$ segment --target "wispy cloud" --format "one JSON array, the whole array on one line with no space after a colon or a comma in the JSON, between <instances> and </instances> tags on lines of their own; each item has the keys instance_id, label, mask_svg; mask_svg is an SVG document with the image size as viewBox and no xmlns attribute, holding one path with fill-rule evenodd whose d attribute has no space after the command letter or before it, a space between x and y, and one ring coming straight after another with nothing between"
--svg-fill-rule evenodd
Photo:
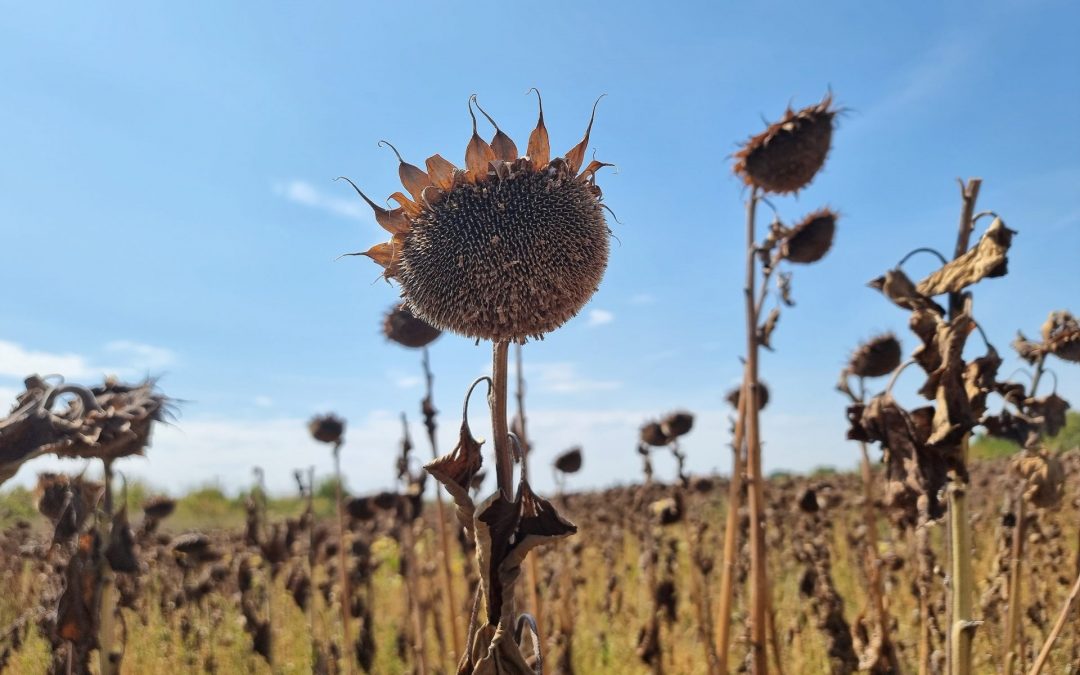
<instances>
[{"instance_id":1,"label":"wispy cloud","mask_svg":"<svg viewBox=\"0 0 1080 675\"><path fill-rule=\"evenodd\" d=\"M166 348L125 340L112 341L103 348L103 364L85 355L66 352L58 353L28 349L17 343L0 340L0 378L21 379L31 374L59 374L71 380L94 378L107 374L129 377L133 377L158 371L174 363L176 359L174 352Z\"/></svg>"},{"instance_id":2,"label":"wispy cloud","mask_svg":"<svg viewBox=\"0 0 1080 675\"><path fill-rule=\"evenodd\" d=\"M157 371L172 365L176 360L175 353L170 349L142 343L125 340L119 340L108 343L105 348L111 359L120 359L125 365L119 370L126 371Z\"/></svg>"},{"instance_id":3,"label":"wispy cloud","mask_svg":"<svg viewBox=\"0 0 1080 675\"><path fill-rule=\"evenodd\" d=\"M593 309L589 311L587 319L587 326L591 327L595 327L609 324L614 321L615 317L614 313L610 311L601 309Z\"/></svg>"},{"instance_id":4,"label":"wispy cloud","mask_svg":"<svg viewBox=\"0 0 1080 675\"><path fill-rule=\"evenodd\" d=\"M301 205L325 211L341 217L360 220L368 220L372 218L370 209L356 197L355 199L332 196L318 189L308 181L295 180L279 183L274 186L275 193L287 200ZM346 189L349 186L343 183Z\"/></svg>"},{"instance_id":5,"label":"wispy cloud","mask_svg":"<svg viewBox=\"0 0 1080 675\"><path fill-rule=\"evenodd\" d=\"M622 385L621 381L596 379L581 375L576 364L571 362L536 363L532 364L527 363L525 367L527 376L534 381L540 390L553 393L580 393L585 392L608 391L619 389Z\"/></svg>"},{"instance_id":6,"label":"wispy cloud","mask_svg":"<svg viewBox=\"0 0 1080 675\"><path fill-rule=\"evenodd\" d=\"M269 408L273 406L274 402L272 398L268 396L264 395L259 395L254 398L253 402L257 407L264 408Z\"/></svg>"},{"instance_id":7,"label":"wispy cloud","mask_svg":"<svg viewBox=\"0 0 1080 675\"><path fill-rule=\"evenodd\" d=\"M648 293L638 293L630 297L629 303L636 305L646 305L655 303L656 299L655 295Z\"/></svg>"},{"instance_id":8,"label":"wispy cloud","mask_svg":"<svg viewBox=\"0 0 1080 675\"><path fill-rule=\"evenodd\" d=\"M55 353L29 350L16 343L0 340L0 376L15 378L22 378L33 373L45 374L58 373L74 378L99 374L98 370L90 366L86 358L75 353Z\"/></svg>"}]
</instances>

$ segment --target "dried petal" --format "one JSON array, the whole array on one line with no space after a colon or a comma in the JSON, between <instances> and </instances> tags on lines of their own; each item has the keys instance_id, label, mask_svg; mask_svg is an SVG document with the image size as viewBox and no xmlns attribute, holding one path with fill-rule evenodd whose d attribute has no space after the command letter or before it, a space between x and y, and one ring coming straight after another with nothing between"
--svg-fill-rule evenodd
<instances>
[{"instance_id":1,"label":"dried petal","mask_svg":"<svg viewBox=\"0 0 1080 675\"><path fill-rule=\"evenodd\" d=\"M538 171L544 168L550 162L550 147L548 134L544 122L542 104L539 91L533 88L531 91L536 91L538 99L539 111L538 121L535 129L531 132L528 143L527 150L527 154L532 164L534 170Z\"/></svg>"},{"instance_id":2,"label":"dried petal","mask_svg":"<svg viewBox=\"0 0 1080 675\"><path fill-rule=\"evenodd\" d=\"M453 186L453 182L454 174L457 169L452 163L445 159L440 154L434 154L426 160L426 166L430 177L434 185L445 191L449 191Z\"/></svg>"},{"instance_id":3,"label":"dried petal","mask_svg":"<svg viewBox=\"0 0 1080 675\"><path fill-rule=\"evenodd\" d=\"M595 117L597 106L600 100L605 95L601 95L594 104L590 120L583 138L579 143L566 153L565 158L568 169L570 173L577 173L583 163L591 132Z\"/></svg>"}]
</instances>

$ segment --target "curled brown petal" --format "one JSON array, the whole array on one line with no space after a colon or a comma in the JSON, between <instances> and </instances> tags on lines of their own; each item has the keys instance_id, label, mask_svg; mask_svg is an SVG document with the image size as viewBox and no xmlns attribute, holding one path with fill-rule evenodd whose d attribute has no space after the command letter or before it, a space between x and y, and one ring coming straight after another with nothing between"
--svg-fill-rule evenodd
<instances>
[{"instance_id":1,"label":"curled brown petal","mask_svg":"<svg viewBox=\"0 0 1080 675\"><path fill-rule=\"evenodd\" d=\"M477 133L476 118L472 108L475 98L475 94L469 98L469 110L473 125L473 133L466 150L466 166L468 171L467 180L471 183L476 183L485 180L488 174L488 163L496 158L495 154L490 145L483 140Z\"/></svg>"},{"instance_id":2,"label":"curled brown petal","mask_svg":"<svg viewBox=\"0 0 1080 675\"><path fill-rule=\"evenodd\" d=\"M565 156L568 168L572 173L576 173L581 166L583 162L595 117L595 113L599 102L606 94L599 96L594 104L589 123L582 141L571 149Z\"/></svg>"},{"instance_id":3,"label":"curled brown petal","mask_svg":"<svg viewBox=\"0 0 1080 675\"><path fill-rule=\"evenodd\" d=\"M518 153L516 145L512 139L500 129L494 119L476 102L476 107L495 128L496 132L490 145L497 159L510 162L518 158Z\"/></svg>"},{"instance_id":4,"label":"curled brown petal","mask_svg":"<svg viewBox=\"0 0 1080 675\"><path fill-rule=\"evenodd\" d=\"M392 194L390 198L398 202L401 206L401 208L408 217L413 218L417 217L422 211L422 209L419 204L411 200L399 191Z\"/></svg>"},{"instance_id":5,"label":"curled brown petal","mask_svg":"<svg viewBox=\"0 0 1080 675\"><path fill-rule=\"evenodd\" d=\"M538 97L539 113L538 121L536 127L530 135L527 150L527 154L532 164L533 169L538 171L545 167L550 161L550 147L548 133L544 123L541 94L537 89L534 88L529 91L535 91Z\"/></svg>"},{"instance_id":6,"label":"curled brown petal","mask_svg":"<svg viewBox=\"0 0 1080 675\"><path fill-rule=\"evenodd\" d=\"M374 211L376 220L379 225L392 234L406 233L411 228L401 209L388 210L377 205L364 194L353 181L346 177L342 176L334 180L344 180L350 184L353 188L372 209Z\"/></svg>"},{"instance_id":7,"label":"curled brown petal","mask_svg":"<svg viewBox=\"0 0 1080 675\"><path fill-rule=\"evenodd\" d=\"M438 154L430 156L426 161L426 165L430 178L436 186L445 191L449 191L453 185L453 179L454 173L457 169L453 164Z\"/></svg>"},{"instance_id":8,"label":"curled brown petal","mask_svg":"<svg viewBox=\"0 0 1080 675\"><path fill-rule=\"evenodd\" d=\"M433 184L428 174L416 166L405 162L396 148L396 147L387 141L383 140L379 142L380 147L385 145L392 149L399 161L399 177L403 185L412 196L414 200L419 201L424 188Z\"/></svg>"}]
</instances>

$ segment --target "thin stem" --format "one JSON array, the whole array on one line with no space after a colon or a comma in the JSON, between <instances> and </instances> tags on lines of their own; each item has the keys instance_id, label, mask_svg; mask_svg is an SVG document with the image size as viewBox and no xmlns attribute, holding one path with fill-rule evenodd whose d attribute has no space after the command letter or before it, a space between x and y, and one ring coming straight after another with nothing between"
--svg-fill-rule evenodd
<instances>
[{"instance_id":1,"label":"thin stem","mask_svg":"<svg viewBox=\"0 0 1080 675\"><path fill-rule=\"evenodd\" d=\"M525 384L523 372L523 347L520 343L515 346L516 394L519 441L522 451L522 467L523 475L527 473L531 450L531 445L528 439L526 430L525 397ZM544 626L544 608L539 589L540 574L538 568L538 557L535 553L528 556L526 565L527 579L533 616L538 626ZM537 631L538 640L536 647L542 661L544 649L539 637L541 632ZM562 492L562 482L557 476L556 481L560 495Z\"/></svg>"},{"instance_id":2,"label":"thin stem","mask_svg":"<svg viewBox=\"0 0 1080 675\"><path fill-rule=\"evenodd\" d=\"M973 578L970 529L968 519L966 499L967 484L960 475L956 475L948 490L952 582L949 662L951 675L966 675L971 672L971 646L977 624L973 619ZM965 184L961 182L963 203L954 255L955 260L967 253L974 225L973 215L981 183L981 179L973 178ZM963 293L950 293L949 298L949 316L952 321L965 312L970 315L970 295ZM963 464L967 463L968 435L962 441L961 453Z\"/></svg>"},{"instance_id":3,"label":"thin stem","mask_svg":"<svg viewBox=\"0 0 1080 675\"><path fill-rule=\"evenodd\" d=\"M346 559L345 512L342 488L342 478L340 466L340 452L342 443L339 439L334 445L333 452L335 483L335 495L339 542L338 546L339 580L341 593L340 608L343 636L342 644L346 671L351 675L353 668L351 633L350 625L351 621L350 606L352 596L350 579L346 567Z\"/></svg>"},{"instance_id":4,"label":"thin stem","mask_svg":"<svg viewBox=\"0 0 1080 675\"><path fill-rule=\"evenodd\" d=\"M759 342L757 336L758 315L755 302L755 277L757 258L755 248L755 217L759 194L755 186L747 203L746 227L747 249L745 296L747 345L746 378L744 396L747 401L747 463L749 487L751 557L751 660L753 675L765 675L767 671L767 635L768 587L764 530L764 508L759 410L757 405L759 384L758 375Z\"/></svg>"},{"instance_id":5,"label":"thin stem","mask_svg":"<svg viewBox=\"0 0 1080 675\"><path fill-rule=\"evenodd\" d=\"M908 253L897 263L896 267L899 268L913 256L920 253L930 253L937 257L943 265L948 262L944 255L935 249L928 247L921 247L913 250Z\"/></svg>"},{"instance_id":6,"label":"thin stem","mask_svg":"<svg viewBox=\"0 0 1080 675\"><path fill-rule=\"evenodd\" d=\"M494 440L494 446L498 486L506 499L512 500L514 495L513 484L513 461L509 444L507 416L508 341L493 342L492 386L489 392L489 404L491 412Z\"/></svg>"},{"instance_id":7,"label":"thin stem","mask_svg":"<svg viewBox=\"0 0 1080 675\"><path fill-rule=\"evenodd\" d=\"M451 566L450 542L441 485L436 482L436 512L439 542L442 556L442 576L451 632L453 649L458 649L461 644L458 621L457 600L454 590ZM424 346L422 354L422 367L424 371L426 386L426 395L422 403L422 410L433 459L438 459L438 451L433 394L433 375L430 365L428 349ZM454 654L450 653L450 661L455 661Z\"/></svg>"},{"instance_id":8,"label":"thin stem","mask_svg":"<svg viewBox=\"0 0 1080 675\"><path fill-rule=\"evenodd\" d=\"M1022 591L1021 576L1023 559L1025 532L1025 500L1021 489L1016 512L1016 522L1014 527L1010 560L1010 569L1008 593L1008 603L1005 633L1006 640L1005 649L1005 662L1004 671L1005 675L1013 675L1021 647L1018 644L1021 613Z\"/></svg>"},{"instance_id":9,"label":"thin stem","mask_svg":"<svg viewBox=\"0 0 1080 675\"><path fill-rule=\"evenodd\" d=\"M1029 672L1029 675L1039 675L1042 669L1045 665L1055 642L1065 625L1071 610L1072 605L1080 594L1080 574L1077 578L1065 602L1051 631L1041 649L1037 658Z\"/></svg>"}]
</instances>

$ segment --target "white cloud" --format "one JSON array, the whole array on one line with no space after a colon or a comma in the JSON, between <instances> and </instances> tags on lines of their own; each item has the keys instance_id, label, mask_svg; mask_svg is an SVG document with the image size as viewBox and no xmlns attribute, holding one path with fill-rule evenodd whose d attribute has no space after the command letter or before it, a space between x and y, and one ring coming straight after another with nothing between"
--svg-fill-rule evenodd
<instances>
[{"instance_id":1,"label":"white cloud","mask_svg":"<svg viewBox=\"0 0 1080 675\"><path fill-rule=\"evenodd\" d=\"M256 419L181 419L174 424L157 427L146 457L127 458L115 467L127 477L145 480L155 488L177 495L204 484L219 484L232 491L251 485L253 466L264 468L268 487L279 494L294 491L293 470L314 466L318 479L330 476L333 466L330 447L316 442L308 435L306 419L287 417ZM533 408L528 411L528 432L534 448L529 479L545 495L554 489L550 466L557 453L579 444L585 451L585 469L568 480L571 489L597 488L641 480L641 464L636 452L639 425L684 403L650 409ZM856 445L838 440L844 436L842 415L826 419L809 415L791 415L767 412L763 420L766 470L781 468L806 471L821 463L853 468L858 456ZM348 418L341 464L350 490L355 494L395 487L395 461L401 430L399 415L388 411L373 411L365 417ZM693 429L682 441L691 473L729 472L730 460L729 409L693 409L696 415ZM50 470L81 471L88 462L42 457L27 463L5 489L15 485L32 485L38 472ZM676 463L662 448L652 454L658 480L674 480ZM440 447L446 450L457 442L458 425L444 418L438 430ZM480 405L470 416L476 438L490 438L490 427ZM425 460L429 453L420 422L412 422L416 459ZM484 444L485 464L491 461L490 444Z\"/></svg>"},{"instance_id":2,"label":"white cloud","mask_svg":"<svg viewBox=\"0 0 1080 675\"><path fill-rule=\"evenodd\" d=\"M637 305L646 305L656 303L656 297L650 293L639 293L634 295L630 299L630 303Z\"/></svg>"},{"instance_id":3,"label":"white cloud","mask_svg":"<svg viewBox=\"0 0 1080 675\"><path fill-rule=\"evenodd\" d=\"M403 389L410 389L419 386L423 381L422 377L410 375L404 375L400 376L394 376L393 379L396 386Z\"/></svg>"},{"instance_id":4,"label":"white cloud","mask_svg":"<svg viewBox=\"0 0 1080 675\"><path fill-rule=\"evenodd\" d=\"M46 374L59 373L71 378L84 377L101 374L98 370L90 366L85 357L71 353L53 353L27 350L18 344L0 340L0 377L8 377L21 379L33 373Z\"/></svg>"},{"instance_id":5,"label":"white cloud","mask_svg":"<svg viewBox=\"0 0 1080 675\"><path fill-rule=\"evenodd\" d=\"M255 397L253 401L256 406L263 408L268 408L273 406L274 402L272 398L264 395L260 395Z\"/></svg>"},{"instance_id":6,"label":"white cloud","mask_svg":"<svg viewBox=\"0 0 1080 675\"><path fill-rule=\"evenodd\" d=\"M601 309L593 309L589 311L587 322L587 326L594 327L608 324L614 321L615 317L614 313L610 311Z\"/></svg>"},{"instance_id":7,"label":"white cloud","mask_svg":"<svg viewBox=\"0 0 1080 675\"><path fill-rule=\"evenodd\" d=\"M525 367L527 377L542 391L556 393L575 393L616 390L623 386L621 382L614 380L601 380L585 377L578 373L576 364L569 362L537 363L526 362Z\"/></svg>"},{"instance_id":8,"label":"white cloud","mask_svg":"<svg viewBox=\"0 0 1080 675\"><path fill-rule=\"evenodd\" d=\"M105 345L103 352L111 364L102 364L82 354L68 353L57 353L29 350L14 342L0 340L0 378L23 380L26 376L36 373L41 375L60 374L70 381L94 379L110 374L126 377L135 377L158 371L175 362L175 354L169 349L126 340L113 341Z\"/></svg>"},{"instance_id":9,"label":"white cloud","mask_svg":"<svg viewBox=\"0 0 1080 675\"><path fill-rule=\"evenodd\" d=\"M360 200L359 196L354 195L348 184L342 183L349 191L350 198L331 196L320 191L312 184L302 180L292 180L287 182L275 184L274 189L276 193L289 201L302 205L326 211L342 217L361 220L371 220L372 216L370 208Z\"/></svg>"},{"instance_id":10,"label":"white cloud","mask_svg":"<svg viewBox=\"0 0 1080 675\"><path fill-rule=\"evenodd\" d=\"M113 370L119 374L132 371L159 371L175 363L176 358L174 352L166 348L125 340L117 340L107 344L105 350L115 358L122 359L125 365Z\"/></svg>"}]
</instances>

